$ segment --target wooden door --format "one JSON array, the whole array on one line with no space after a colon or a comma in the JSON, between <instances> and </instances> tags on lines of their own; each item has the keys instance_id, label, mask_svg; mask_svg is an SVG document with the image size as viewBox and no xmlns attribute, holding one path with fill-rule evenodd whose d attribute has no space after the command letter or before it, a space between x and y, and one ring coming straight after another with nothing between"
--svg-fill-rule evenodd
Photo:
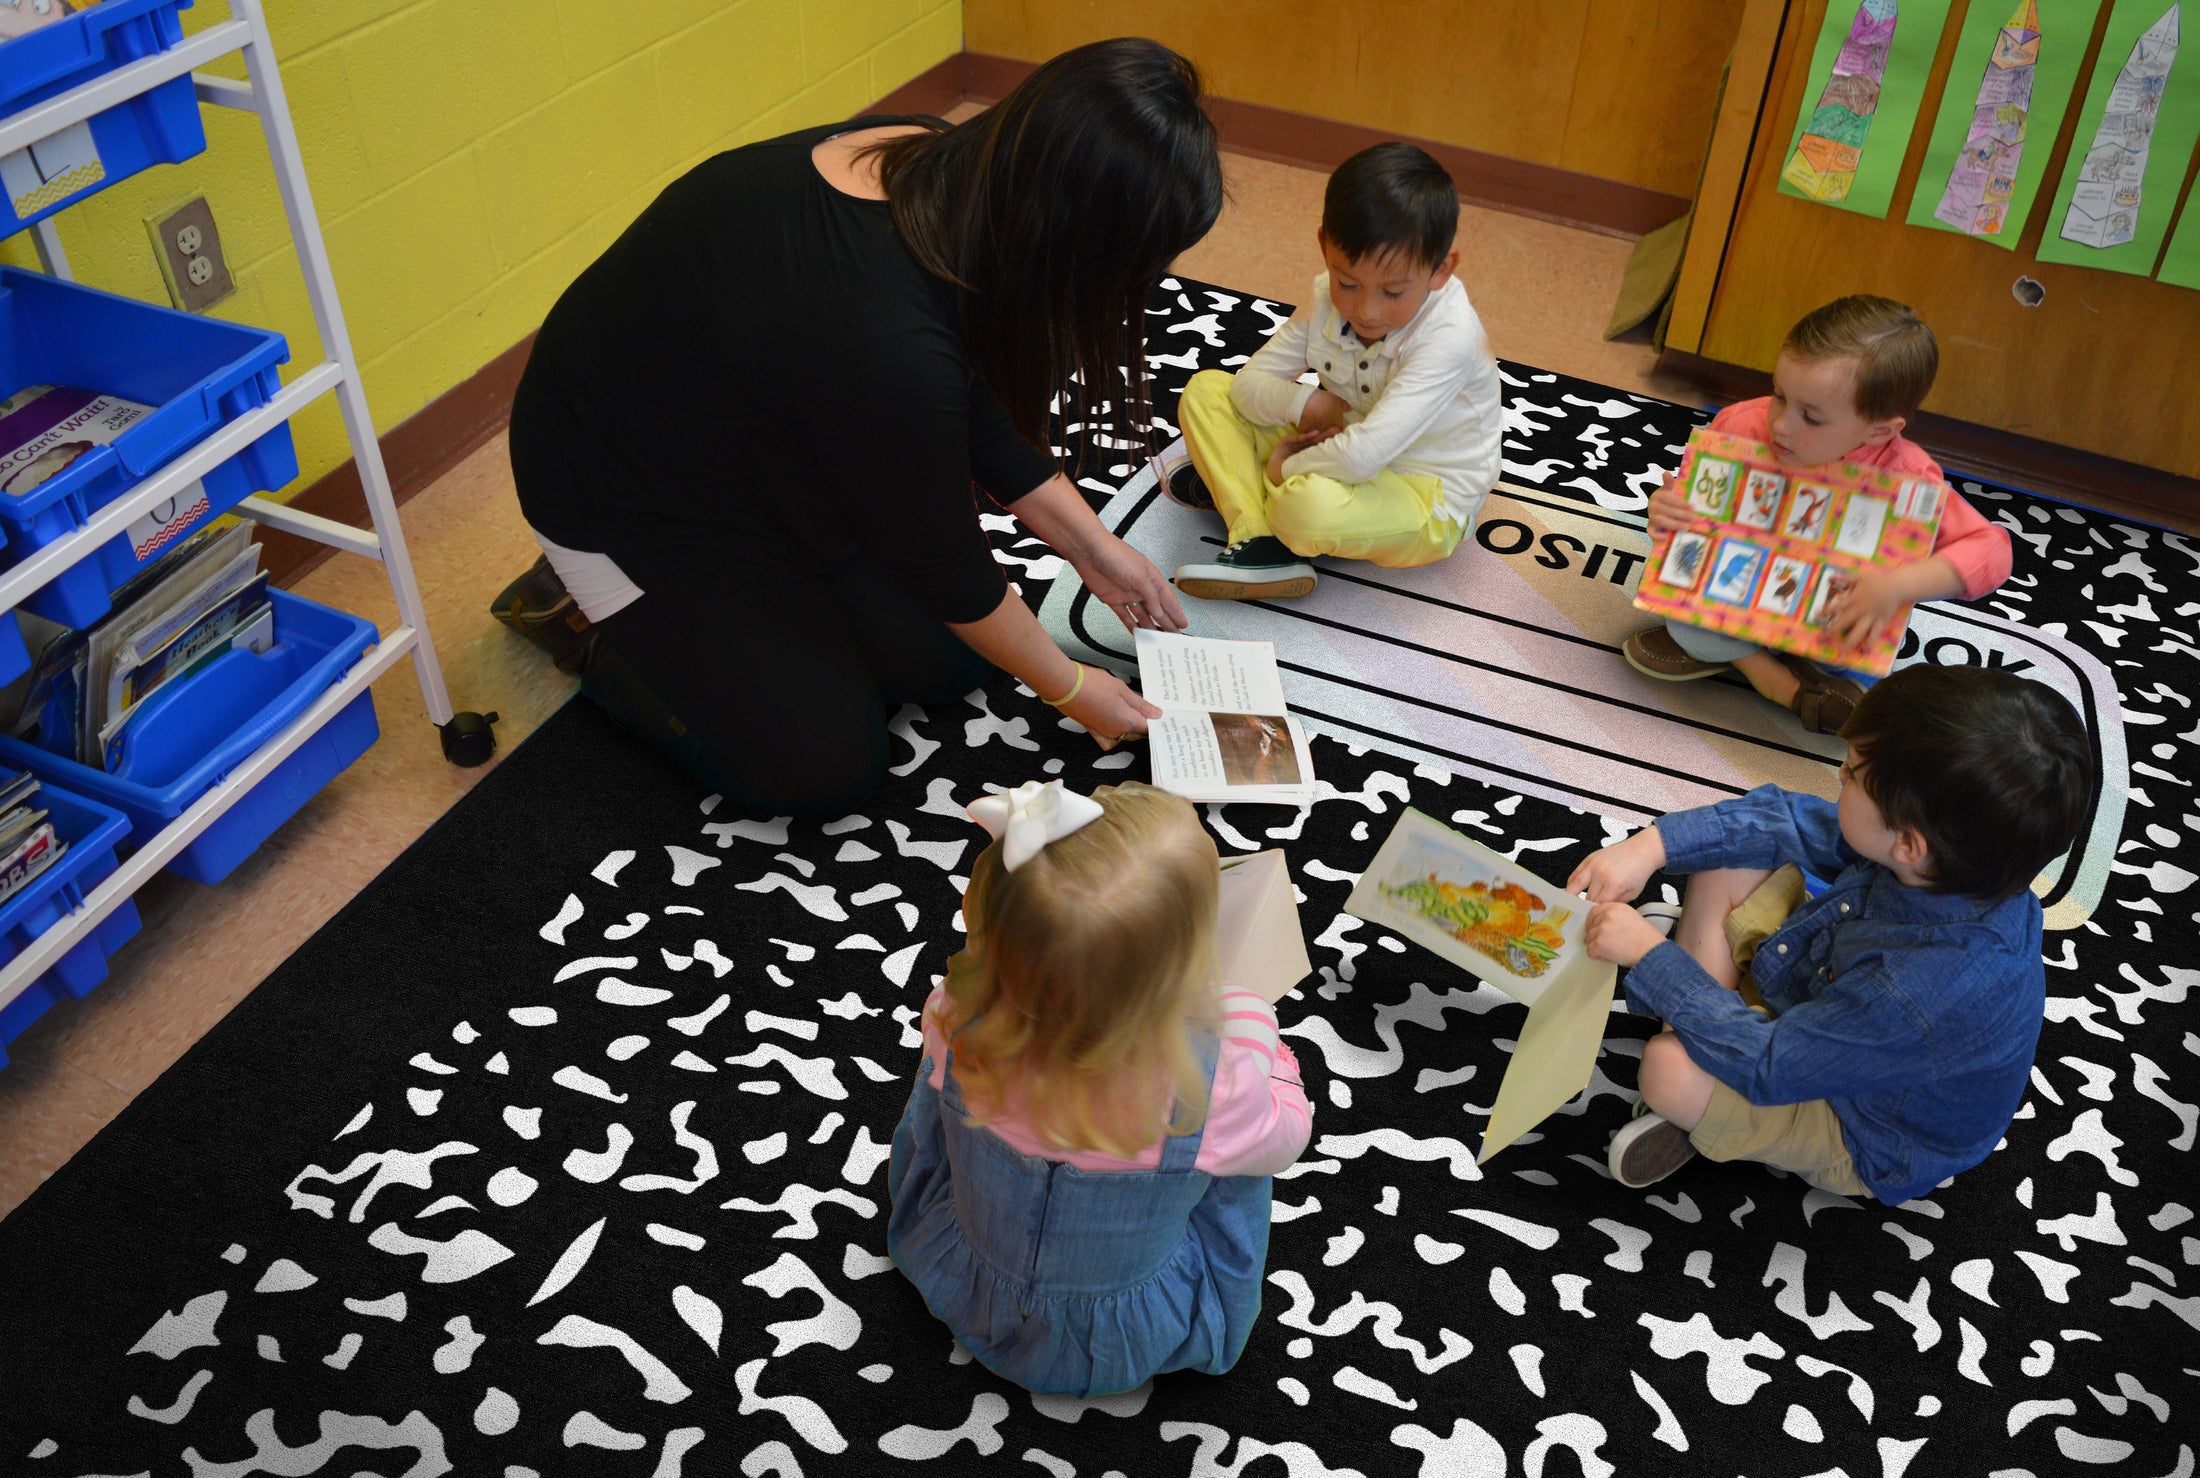
<instances>
[{"instance_id":1,"label":"wooden door","mask_svg":"<svg viewBox=\"0 0 2200 1478\"><path fill-rule=\"evenodd\" d=\"M1904 225L1965 8L1965 0L1952 5L1888 216L1874 219L1777 193L1778 178L1828 0L1788 0L1739 181L1728 175L1725 203L1710 172L1689 253L1699 293L1692 313L1687 273L1677 300L1670 345L1723 362L1769 371L1787 327L1811 309L1842 294L1867 291L1910 303L1935 330L1941 353L1941 374L1926 407L1932 412L2180 474L2200 477L2200 414L2190 382L2200 355L2200 293L2141 278L2036 260L2110 6L2104 4L2038 196L2014 251L1953 234ZM2046 290L2038 307L2024 307L2011 290L2022 275ZM1740 155L1736 120L1722 117L1719 133L1730 154ZM1723 203L1731 212L1731 231L1719 242ZM1738 51L1735 87L1749 90ZM2194 168L2187 162L2183 185L2189 195Z\"/></svg>"}]
</instances>

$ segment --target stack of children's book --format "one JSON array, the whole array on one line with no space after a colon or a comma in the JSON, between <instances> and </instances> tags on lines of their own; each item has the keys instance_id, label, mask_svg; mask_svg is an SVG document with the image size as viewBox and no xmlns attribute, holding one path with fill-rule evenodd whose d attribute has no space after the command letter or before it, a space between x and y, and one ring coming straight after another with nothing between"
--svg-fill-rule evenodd
<instances>
[{"instance_id":1,"label":"stack of children's book","mask_svg":"<svg viewBox=\"0 0 2200 1478\"><path fill-rule=\"evenodd\" d=\"M53 864L66 851L67 843L58 838L48 812L35 804L40 784L31 774L20 772L0 777L0 901L4 901Z\"/></svg>"},{"instance_id":2,"label":"stack of children's book","mask_svg":"<svg viewBox=\"0 0 2200 1478\"><path fill-rule=\"evenodd\" d=\"M274 643L273 613L249 524L238 523L224 530L205 530L188 538L115 592L110 614L84 631L62 630L44 646L12 730L17 737L96 769L115 770L133 721L153 698L231 650L266 652Z\"/></svg>"}]
</instances>

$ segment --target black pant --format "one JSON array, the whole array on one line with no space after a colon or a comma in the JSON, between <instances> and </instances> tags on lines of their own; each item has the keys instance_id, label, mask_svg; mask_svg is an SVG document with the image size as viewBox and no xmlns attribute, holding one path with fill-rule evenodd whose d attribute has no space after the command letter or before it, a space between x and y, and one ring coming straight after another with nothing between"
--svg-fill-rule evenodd
<instances>
[{"instance_id":1,"label":"black pant","mask_svg":"<svg viewBox=\"0 0 2200 1478\"><path fill-rule=\"evenodd\" d=\"M903 703L930 704L956 699L982 684L995 669L861 554L823 573L762 552L727 569L634 550L618 550L611 556L645 593L601 624L596 656L584 674L584 692L728 801L762 815L837 816L863 803L884 780L889 760L888 722Z\"/></svg>"}]
</instances>

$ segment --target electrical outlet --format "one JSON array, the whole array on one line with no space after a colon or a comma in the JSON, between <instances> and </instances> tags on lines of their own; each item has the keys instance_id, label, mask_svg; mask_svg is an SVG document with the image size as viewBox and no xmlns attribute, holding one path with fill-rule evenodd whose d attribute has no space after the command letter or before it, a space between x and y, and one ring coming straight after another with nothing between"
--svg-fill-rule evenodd
<instances>
[{"instance_id":1,"label":"electrical outlet","mask_svg":"<svg viewBox=\"0 0 2200 1478\"><path fill-rule=\"evenodd\" d=\"M171 300L179 308L198 312L234 292L234 283L222 253L219 233L205 198L199 196L157 218L147 218L146 222Z\"/></svg>"}]
</instances>

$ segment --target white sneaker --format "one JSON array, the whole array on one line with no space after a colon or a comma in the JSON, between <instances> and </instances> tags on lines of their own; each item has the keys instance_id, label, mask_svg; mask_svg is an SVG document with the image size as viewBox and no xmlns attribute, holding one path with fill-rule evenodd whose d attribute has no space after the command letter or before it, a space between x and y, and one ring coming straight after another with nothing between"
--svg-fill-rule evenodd
<instances>
[{"instance_id":1,"label":"white sneaker","mask_svg":"<svg viewBox=\"0 0 2200 1478\"><path fill-rule=\"evenodd\" d=\"M1615 1134L1608 1152L1608 1167L1614 1179L1631 1188L1647 1187L1671 1175L1698 1155L1687 1131L1638 1102L1636 1115Z\"/></svg>"}]
</instances>

